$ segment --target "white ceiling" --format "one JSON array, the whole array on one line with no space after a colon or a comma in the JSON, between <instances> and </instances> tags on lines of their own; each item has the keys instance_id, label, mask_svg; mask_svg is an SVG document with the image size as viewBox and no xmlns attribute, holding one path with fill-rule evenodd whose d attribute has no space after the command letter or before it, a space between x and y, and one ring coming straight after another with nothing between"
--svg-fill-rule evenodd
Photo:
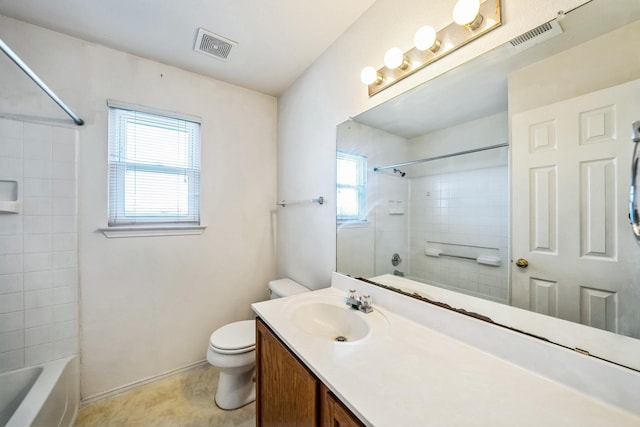
<instances>
[{"instance_id":1,"label":"white ceiling","mask_svg":"<svg viewBox=\"0 0 640 427\"><path fill-rule=\"evenodd\" d=\"M83 39L265 93L277 96L289 87L375 0L324 0L320 1L286 0L269 1L259 0L0 0L0 14ZM231 51L227 62L193 51L197 30L200 27L239 43Z\"/></svg>"}]
</instances>

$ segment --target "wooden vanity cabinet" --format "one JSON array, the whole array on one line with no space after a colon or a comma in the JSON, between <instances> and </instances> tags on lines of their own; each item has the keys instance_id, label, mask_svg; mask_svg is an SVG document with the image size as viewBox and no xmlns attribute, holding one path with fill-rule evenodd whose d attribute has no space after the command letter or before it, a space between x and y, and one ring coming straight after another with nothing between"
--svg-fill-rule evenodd
<instances>
[{"instance_id":1,"label":"wooden vanity cabinet","mask_svg":"<svg viewBox=\"0 0 640 427\"><path fill-rule=\"evenodd\" d=\"M321 418L320 427L360 427L364 425L323 383L320 383L321 403Z\"/></svg>"},{"instance_id":2,"label":"wooden vanity cabinet","mask_svg":"<svg viewBox=\"0 0 640 427\"><path fill-rule=\"evenodd\" d=\"M258 427L292 426L309 427L354 427L363 425L330 391L280 340L258 317L256 325L256 418Z\"/></svg>"}]
</instances>

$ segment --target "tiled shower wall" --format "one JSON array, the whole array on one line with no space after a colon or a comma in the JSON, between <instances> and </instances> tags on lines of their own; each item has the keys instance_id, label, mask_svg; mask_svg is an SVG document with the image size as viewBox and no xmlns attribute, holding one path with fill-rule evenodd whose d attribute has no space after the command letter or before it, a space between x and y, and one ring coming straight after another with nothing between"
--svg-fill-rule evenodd
<instances>
[{"instance_id":1,"label":"tiled shower wall","mask_svg":"<svg viewBox=\"0 0 640 427\"><path fill-rule=\"evenodd\" d=\"M21 210L18 214L0 213L0 373L61 358L78 352L78 275L76 161L77 133L75 129L0 118L0 180L17 182Z\"/></svg>"},{"instance_id":2,"label":"tiled shower wall","mask_svg":"<svg viewBox=\"0 0 640 427\"><path fill-rule=\"evenodd\" d=\"M411 179L411 242L410 275L424 278L467 293L501 302L508 302L508 213L508 166L501 166L419 177ZM459 258L426 256L425 251L427 247L440 250L449 254L476 257L480 254L500 257L500 267L482 265L473 261Z\"/></svg>"}]
</instances>

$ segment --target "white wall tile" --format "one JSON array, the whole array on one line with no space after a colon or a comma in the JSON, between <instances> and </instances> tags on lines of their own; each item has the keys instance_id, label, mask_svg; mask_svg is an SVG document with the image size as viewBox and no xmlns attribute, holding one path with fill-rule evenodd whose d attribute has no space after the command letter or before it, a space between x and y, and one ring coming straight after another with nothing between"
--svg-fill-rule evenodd
<instances>
[{"instance_id":1,"label":"white wall tile","mask_svg":"<svg viewBox=\"0 0 640 427\"><path fill-rule=\"evenodd\" d=\"M72 320L70 321L55 323L53 326L53 336L54 340L61 340L78 336L78 325L77 320Z\"/></svg>"},{"instance_id":2,"label":"white wall tile","mask_svg":"<svg viewBox=\"0 0 640 427\"><path fill-rule=\"evenodd\" d=\"M0 333L11 332L23 329L24 325L24 317L22 312L13 312L15 313L0 314Z\"/></svg>"},{"instance_id":3,"label":"white wall tile","mask_svg":"<svg viewBox=\"0 0 640 427\"><path fill-rule=\"evenodd\" d=\"M23 212L26 215L52 215L52 206L53 204L51 198L29 197L25 197L23 200L24 205Z\"/></svg>"},{"instance_id":4,"label":"white wall tile","mask_svg":"<svg viewBox=\"0 0 640 427\"><path fill-rule=\"evenodd\" d=\"M24 273L24 291L49 288L53 286L53 279L54 273L50 270L43 271L29 272Z\"/></svg>"},{"instance_id":5,"label":"white wall tile","mask_svg":"<svg viewBox=\"0 0 640 427\"><path fill-rule=\"evenodd\" d=\"M48 179L30 178L24 178L24 197L51 197L52 193L52 180Z\"/></svg>"},{"instance_id":6,"label":"white wall tile","mask_svg":"<svg viewBox=\"0 0 640 427\"><path fill-rule=\"evenodd\" d=\"M30 309L39 308L53 305L53 291L52 287L47 289L43 289L31 291L24 291L24 309Z\"/></svg>"},{"instance_id":7,"label":"white wall tile","mask_svg":"<svg viewBox=\"0 0 640 427\"><path fill-rule=\"evenodd\" d=\"M22 140L17 138L4 138L0 137L0 157L18 158L22 158Z\"/></svg>"},{"instance_id":8,"label":"white wall tile","mask_svg":"<svg viewBox=\"0 0 640 427\"><path fill-rule=\"evenodd\" d=\"M53 252L53 269L66 269L73 268L77 267L78 263L78 257L77 252L73 251L65 251L61 252Z\"/></svg>"},{"instance_id":9,"label":"white wall tile","mask_svg":"<svg viewBox=\"0 0 640 427\"><path fill-rule=\"evenodd\" d=\"M52 175L53 179L68 180L76 180L76 163L58 162L53 162L53 171Z\"/></svg>"},{"instance_id":10,"label":"white wall tile","mask_svg":"<svg viewBox=\"0 0 640 427\"><path fill-rule=\"evenodd\" d=\"M65 143L54 143L53 160L54 162L75 163L76 157L76 151L75 144Z\"/></svg>"},{"instance_id":11,"label":"white wall tile","mask_svg":"<svg viewBox=\"0 0 640 427\"><path fill-rule=\"evenodd\" d=\"M53 287L68 286L78 286L78 273L76 267L71 269L62 269L53 271Z\"/></svg>"},{"instance_id":12,"label":"white wall tile","mask_svg":"<svg viewBox=\"0 0 640 427\"><path fill-rule=\"evenodd\" d=\"M53 355L55 359L61 358L75 354L79 351L78 341L77 337L70 338L53 342Z\"/></svg>"},{"instance_id":13,"label":"white wall tile","mask_svg":"<svg viewBox=\"0 0 640 427\"><path fill-rule=\"evenodd\" d=\"M76 180L69 180L53 179L53 185L52 196L54 197L73 198L76 193Z\"/></svg>"},{"instance_id":14,"label":"white wall tile","mask_svg":"<svg viewBox=\"0 0 640 427\"><path fill-rule=\"evenodd\" d=\"M24 231L24 234L43 234L52 232L52 220L51 216L36 216L24 215L24 223L23 227Z\"/></svg>"},{"instance_id":15,"label":"white wall tile","mask_svg":"<svg viewBox=\"0 0 640 427\"><path fill-rule=\"evenodd\" d=\"M19 180L20 186L19 194L23 208L22 215L0 216L0 371L42 363L78 351L78 325L77 321L78 275L76 148L77 131L74 129L0 119L0 177Z\"/></svg>"},{"instance_id":16,"label":"white wall tile","mask_svg":"<svg viewBox=\"0 0 640 427\"><path fill-rule=\"evenodd\" d=\"M51 143L52 139L52 127L48 125L33 123L24 123L23 132L23 139L26 141L43 141Z\"/></svg>"},{"instance_id":17,"label":"white wall tile","mask_svg":"<svg viewBox=\"0 0 640 427\"><path fill-rule=\"evenodd\" d=\"M77 215L77 204L75 198L59 198L55 197L57 198L53 198L53 215L58 215L73 216Z\"/></svg>"},{"instance_id":18,"label":"white wall tile","mask_svg":"<svg viewBox=\"0 0 640 427\"><path fill-rule=\"evenodd\" d=\"M34 346L54 341L55 337L55 326L50 324L46 325L32 328L25 329L25 346L28 347Z\"/></svg>"},{"instance_id":19,"label":"white wall tile","mask_svg":"<svg viewBox=\"0 0 640 427\"><path fill-rule=\"evenodd\" d=\"M73 233L77 232L77 216L53 216L53 233Z\"/></svg>"},{"instance_id":20,"label":"white wall tile","mask_svg":"<svg viewBox=\"0 0 640 427\"><path fill-rule=\"evenodd\" d=\"M33 234L29 235L24 235L24 253L47 252L51 252L53 247L53 238L51 234Z\"/></svg>"},{"instance_id":21,"label":"white wall tile","mask_svg":"<svg viewBox=\"0 0 640 427\"><path fill-rule=\"evenodd\" d=\"M47 163L51 163L52 155L52 145L51 141L41 140L24 140L23 149L23 159L34 159L46 161Z\"/></svg>"},{"instance_id":22,"label":"white wall tile","mask_svg":"<svg viewBox=\"0 0 640 427\"><path fill-rule=\"evenodd\" d=\"M56 305L53 307L54 317L54 322L58 323L59 322L64 322L74 320L77 318L77 304L73 303L69 303L71 304L66 304Z\"/></svg>"},{"instance_id":23,"label":"white wall tile","mask_svg":"<svg viewBox=\"0 0 640 427\"><path fill-rule=\"evenodd\" d=\"M0 217L0 236L5 235L12 235L21 234L23 231L23 215L7 215Z\"/></svg>"},{"instance_id":24,"label":"white wall tile","mask_svg":"<svg viewBox=\"0 0 640 427\"><path fill-rule=\"evenodd\" d=\"M24 271L25 273L29 272L49 270L53 269L53 254L49 252L43 253L30 253L24 255Z\"/></svg>"},{"instance_id":25,"label":"white wall tile","mask_svg":"<svg viewBox=\"0 0 640 427\"><path fill-rule=\"evenodd\" d=\"M16 350L23 348L25 343L24 336L24 332L21 330L12 332L0 334L0 343L3 343L0 347L0 352L4 352Z\"/></svg>"},{"instance_id":26,"label":"white wall tile","mask_svg":"<svg viewBox=\"0 0 640 427\"><path fill-rule=\"evenodd\" d=\"M57 305L62 304L66 304L73 303L77 302L77 286L65 286L63 287L57 287L53 288L53 304Z\"/></svg>"},{"instance_id":27,"label":"white wall tile","mask_svg":"<svg viewBox=\"0 0 640 427\"><path fill-rule=\"evenodd\" d=\"M23 165L23 176L26 178L31 178L50 179L52 176L52 164L50 160L34 159L25 159Z\"/></svg>"},{"instance_id":28,"label":"white wall tile","mask_svg":"<svg viewBox=\"0 0 640 427\"><path fill-rule=\"evenodd\" d=\"M7 372L18 369L24 367L24 352L23 348L18 350L2 353L0 353L0 373Z\"/></svg>"},{"instance_id":29,"label":"white wall tile","mask_svg":"<svg viewBox=\"0 0 640 427\"><path fill-rule=\"evenodd\" d=\"M52 324L53 320L53 307L49 306L35 309L24 310L24 320L25 328L30 328Z\"/></svg>"},{"instance_id":30,"label":"white wall tile","mask_svg":"<svg viewBox=\"0 0 640 427\"><path fill-rule=\"evenodd\" d=\"M23 275L20 273L15 273L11 274L0 274L0 294L19 292L23 290Z\"/></svg>"},{"instance_id":31,"label":"white wall tile","mask_svg":"<svg viewBox=\"0 0 640 427\"><path fill-rule=\"evenodd\" d=\"M19 293L3 294L0 295L0 314L9 313L21 311L23 310L23 296L22 292L17 292Z\"/></svg>"},{"instance_id":32,"label":"white wall tile","mask_svg":"<svg viewBox=\"0 0 640 427\"><path fill-rule=\"evenodd\" d=\"M0 255L0 274L22 273L23 258L23 254L12 254L8 255Z\"/></svg>"},{"instance_id":33,"label":"white wall tile","mask_svg":"<svg viewBox=\"0 0 640 427\"><path fill-rule=\"evenodd\" d=\"M0 255L13 254L19 254L23 252L23 239L21 235L10 235L6 236L0 236Z\"/></svg>"},{"instance_id":34,"label":"white wall tile","mask_svg":"<svg viewBox=\"0 0 640 427\"><path fill-rule=\"evenodd\" d=\"M78 245L78 239L76 233L57 233L53 235L53 249L56 251L77 251Z\"/></svg>"},{"instance_id":35,"label":"white wall tile","mask_svg":"<svg viewBox=\"0 0 640 427\"><path fill-rule=\"evenodd\" d=\"M23 165L22 161L12 158L4 157L0 157L0 177L8 178L12 179L16 179L23 176Z\"/></svg>"},{"instance_id":36,"label":"white wall tile","mask_svg":"<svg viewBox=\"0 0 640 427\"><path fill-rule=\"evenodd\" d=\"M0 137L16 138L23 139L23 122L15 120L0 118Z\"/></svg>"},{"instance_id":37,"label":"white wall tile","mask_svg":"<svg viewBox=\"0 0 640 427\"><path fill-rule=\"evenodd\" d=\"M73 144L75 147L76 141L77 132L75 128L63 127L52 127L52 140L54 144Z\"/></svg>"},{"instance_id":38,"label":"white wall tile","mask_svg":"<svg viewBox=\"0 0 640 427\"><path fill-rule=\"evenodd\" d=\"M25 348L25 366L31 366L41 364L55 359L54 354L54 347L53 343L46 343L39 345Z\"/></svg>"}]
</instances>

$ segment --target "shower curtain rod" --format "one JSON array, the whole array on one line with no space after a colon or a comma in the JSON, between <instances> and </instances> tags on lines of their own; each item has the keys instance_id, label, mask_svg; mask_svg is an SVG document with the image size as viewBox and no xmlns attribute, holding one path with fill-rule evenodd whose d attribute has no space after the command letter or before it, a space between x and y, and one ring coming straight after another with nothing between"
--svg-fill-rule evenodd
<instances>
[{"instance_id":1,"label":"shower curtain rod","mask_svg":"<svg viewBox=\"0 0 640 427\"><path fill-rule=\"evenodd\" d=\"M379 167L374 167L373 170L376 171L412 165L446 158L467 154L484 151L505 147L509 146L509 143L503 143L490 146L475 149L467 150L449 154L421 159L402 163L395 164L387 166Z\"/></svg>"},{"instance_id":2,"label":"shower curtain rod","mask_svg":"<svg viewBox=\"0 0 640 427\"><path fill-rule=\"evenodd\" d=\"M6 45L2 39L0 39L0 49L29 77L63 110L67 113L78 126L82 126L85 122L81 119L60 100L55 94L11 49Z\"/></svg>"}]
</instances>

